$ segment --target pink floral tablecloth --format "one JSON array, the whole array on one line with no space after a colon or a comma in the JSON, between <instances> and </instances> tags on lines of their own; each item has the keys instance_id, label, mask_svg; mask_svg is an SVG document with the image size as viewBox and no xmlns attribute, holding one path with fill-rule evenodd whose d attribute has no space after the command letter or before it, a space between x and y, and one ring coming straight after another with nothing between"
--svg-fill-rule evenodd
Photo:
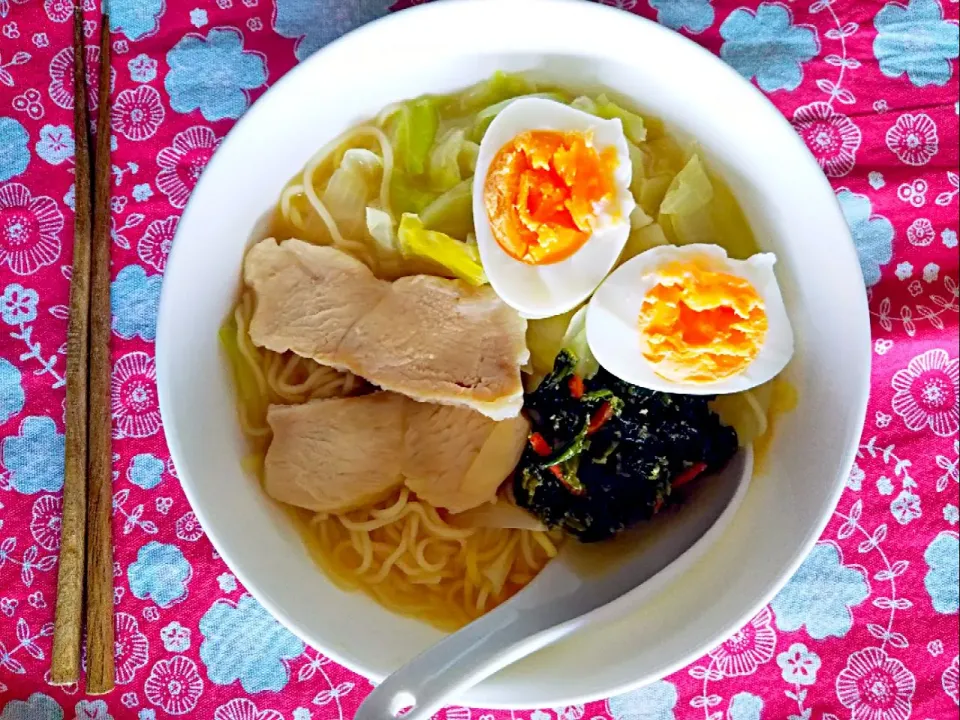
<instances>
[{"instance_id":1,"label":"pink floral tablecloth","mask_svg":"<svg viewBox=\"0 0 960 720\"><path fill-rule=\"evenodd\" d=\"M214 551L183 497L164 442L157 404L153 352L157 303L166 259L178 219L201 170L231 125L272 82L313 51L354 26L415 3L410 0L112 0L113 64L113 324L114 502L117 689L103 698L85 697L83 687L54 688L48 683L63 477L65 347L74 200L70 21L74 0L0 0L0 720L163 720L180 717L221 720L335 720L352 717L371 685L290 636L247 594ZM736 635L688 668L644 689L589 705L514 712L448 707L438 720L659 720L684 719L945 720L958 714L958 190L958 0L798 0L788 3L722 0L602 0L657 20L704 44L765 91L796 127L833 183L857 244L868 289L874 336L873 394L856 464L825 533L797 574L773 602ZM96 61L100 2L84 0L89 58Z\"/></svg>"}]
</instances>

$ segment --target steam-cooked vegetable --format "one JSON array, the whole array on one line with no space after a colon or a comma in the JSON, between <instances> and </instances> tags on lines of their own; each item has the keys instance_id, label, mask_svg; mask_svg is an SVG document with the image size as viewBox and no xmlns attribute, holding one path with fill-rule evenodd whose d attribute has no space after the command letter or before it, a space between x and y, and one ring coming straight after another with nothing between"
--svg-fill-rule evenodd
<instances>
[{"instance_id":1,"label":"steam-cooked vegetable","mask_svg":"<svg viewBox=\"0 0 960 720\"><path fill-rule=\"evenodd\" d=\"M404 214L399 225L398 236L401 251L406 258L426 258L438 264L455 276L477 286L485 284L487 280L480 263L479 254L475 247L437 231L427 230L419 217L412 214Z\"/></svg>"},{"instance_id":2,"label":"steam-cooked vegetable","mask_svg":"<svg viewBox=\"0 0 960 720\"><path fill-rule=\"evenodd\" d=\"M525 396L525 407L531 419L531 428L549 448L528 446L515 473L514 490L517 504L535 513L548 527L561 527L586 542L606 539L655 514L670 499L673 482L690 483L695 473L716 471L725 465L737 450L737 432L723 425L708 406L709 397L672 395L649 391L618 380L601 369L594 378L584 380L582 394L573 379L578 358L564 350L557 357L554 369L533 392Z\"/></svg>"},{"instance_id":3,"label":"steam-cooked vegetable","mask_svg":"<svg viewBox=\"0 0 960 720\"><path fill-rule=\"evenodd\" d=\"M398 165L414 176L424 173L428 156L434 143L439 125L439 114L434 99L424 97L404 104L395 116L394 142Z\"/></svg>"},{"instance_id":4,"label":"steam-cooked vegetable","mask_svg":"<svg viewBox=\"0 0 960 720\"><path fill-rule=\"evenodd\" d=\"M458 239L464 239L473 231L472 178L461 182L438 197L422 210L420 217L424 226L431 230L437 230Z\"/></svg>"},{"instance_id":5,"label":"steam-cooked vegetable","mask_svg":"<svg viewBox=\"0 0 960 720\"><path fill-rule=\"evenodd\" d=\"M627 110L608 99L606 95L600 95L597 99L593 113L603 118L608 119L619 118L623 124L624 132L629 140L636 145L646 140L647 134L643 118L637 114Z\"/></svg>"}]
</instances>

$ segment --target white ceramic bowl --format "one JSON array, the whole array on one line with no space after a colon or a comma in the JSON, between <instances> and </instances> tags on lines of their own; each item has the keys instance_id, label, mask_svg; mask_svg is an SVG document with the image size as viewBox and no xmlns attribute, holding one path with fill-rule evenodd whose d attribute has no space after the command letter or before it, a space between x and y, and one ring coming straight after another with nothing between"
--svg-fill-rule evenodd
<instances>
[{"instance_id":1,"label":"white ceramic bowl","mask_svg":"<svg viewBox=\"0 0 960 720\"><path fill-rule=\"evenodd\" d=\"M557 706L621 693L679 669L724 639L772 598L809 551L835 507L862 428L869 385L869 322L861 275L849 233L830 186L792 128L759 92L708 52L668 30L621 11L578 0L461 0L430 4L383 19L345 36L303 62L270 89L229 133L202 176L181 221L166 271L159 315L157 365L160 405L169 446L186 494L215 547L245 586L289 629L336 660L377 680L441 637L433 628L391 614L363 595L342 593L312 564L293 528L240 467L245 448L235 417L233 392L216 334L235 297L244 247L258 219L272 207L284 184L318 148L345 129L400 98L456 90L486 78L495 70L537 70L569 85L609 87L698 141L732 186L765 248L777 252L779 275L797 338L797 352L789 371L800 396L798 408L780 420L764 474L754 479L729 528L693 565L657 593L643 593L627 615L599 624L484 681L460 701L479 706Z\"/></svg>"}]
</instances>

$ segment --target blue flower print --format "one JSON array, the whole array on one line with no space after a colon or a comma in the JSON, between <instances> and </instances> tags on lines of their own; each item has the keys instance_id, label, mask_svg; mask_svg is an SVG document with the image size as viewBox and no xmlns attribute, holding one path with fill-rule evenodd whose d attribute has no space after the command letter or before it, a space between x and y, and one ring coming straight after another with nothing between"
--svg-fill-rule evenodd
<instances>
[{"instance_id":1,"label":"blue flower print","mask_svg":"<svg viewBox=\"0 0 960 720\"><path fill-rule=\"evenodd\" d=\"M838 547L831 543L822 543L816 545L786 586L780 591L771 604L777 627L785 631L794 631L805 626L811 638L820 639L830 636L843 637L851 630L853 619L850 607L858 605L868 597L869 589L863 573L854 568L843 566Z\"/></svg>"},{"instance_id":2,"label":"blue flower print","mask_svg":"<svg viewBox=\"0 0 960 720\"><path fill-rule=\"evenodd\" d=\"M144 489L148 490L157 486L162 481L162 473L165 469L165 465L163 461L148 453L136 455L131 462L127 472L128 479L134 484Z\"/></svg>"},{"instance_id":3,"label":"blue flower print","mask_svg":"<svg viewBox=\"0 0 960 720\"><path fill-rule=\"evenodd\" d=\"M0 720L63 720L64 715L61 707L53 698L43 693L32 693L26 700L11 700L5 705L3 710L0 714Z\"/></svg>"},{"instance_id":4,"label":"blue flower print","mask_svg":"<svg viewBox=\"0 0 960 720\"><path fill-rule=\"evenodd\" d=\"M75 154L75 145L72 130L68 125L53 125L47 124L40 129L40 138L35 146L36 154L51 165L60 165Z\"/></svg>"},{"instance_id":5,"label":"blue flower print","mask_svg":"<svg viewBox=\"0 0 960 720\"><path fill-rule=\"evenodd\" d=\"M919 87L930 85L944 86L953 74L951 60L957 58L960 51L960 40L957 23L944 20L942 8L937 0L909 0L906 5L899 2L892 2L883 7L875 17L874 24L878 34L874 41L873 50L882 73L889 77L899 77L905 73L912 84Z\"/></svg>"},{"instance_id":6,"label":"blue flower print","mask_svg":"<svg viewBox=\"0 0 960 720\"><path fill-rule=\"evenodd\" d=\"M858 254L865 284L869 287L877 283L881 276L881 266L890 262L893 252L894 227L886 217L873 214L871 203L867 196L851 192L844 188L836 194L846 220L849 226Z\"/></svg>"},{"instance_id":7,"label":"blue flower print","mask_svg":"<svg viewBox=\"0 0 960 720\"><path fill-rule=\"evenodd\" d=\"M353 29L384 15L396 0L355 0L349 3L321 3L314 0L277 0L273 21L273 28L281 36L297 40L294 50L298 60L303 60L317 50L330 42Z\"/></svg>"},{"instance_id":8,"label":"blue flower print","mask_svg":"<svg viewBox=\"0 0 960 720\"><path fill-rule=\"evenodd\" d=\"M284 661L295 658L303 652L304 644L285 629L250 595L244 595L236 605L224 600L217 600L202 617L198 626L203 638L200 648L200 656L207 669L209 679L217 685L228 685L239 679L244 691L249 693L267 690L280 691L289 682L289 671ZM244 648L242 653L237 653L237 648Z\"/></svg>"},{"instance_id":9,"label":"blue flower print","mask_svg":"<svg viewBox=\"0 0 960 720\"><path fill-rule=\"evenodd\" d=\"M134 186L131 194L134 200L138 202L144 202L153 196L153 191L149 183L142 183Z\"/></svg>"},{"instance_id":10,"label":"blue flower print","mask_svg":"<svg viewBox=\"0 0 960 720\"><path fill-rule=\"evenodd\" d=\"M226 593L233 592L237 588L235 576L231 573L223 573L217 577L218 584L221 590Z\"/></svg>"},{"instance_id":11,"label":"blue flower print","mask_svg":"<svg viewBox=\"0 0 960 720\"><path fill-rule=\"evenodd\" d=\"M54 421L48 417L31 417L24 419L20 426L18 435L12 435L4 439L0 451L0 462L9 472L8 482L13 489L24 494L35 494L43 491L58 492L63 487L65 438L63 434L58 433Z\"/></svg>"},{"instance_id":12,"label":"blue flower print","mask_svg":"<svg viewBox=\"0 0 960 720\"><path fill-rule=\"evenodd\" d=\"M15 119L7 117L0 117L0 183L22 173L26 170L30 157L28 146L28 134L24 127Z\"/></svg>"},{"instance_id":13,"label":"blue flower print","mask_svg":"<svg viewBox=\"0 0 960 720\"><path fill-rule=\"evenodd\" d=\"M150 708L144 708L139 711L137 716L139 720L156 720L156 711Z\"/></svg>"},{"instance_id":14,"label":"blue flower print","mask_svg":"<svg viewBox=\"0 0 960 720\"><path fill-rule=\"evenodd\" d=\"M728 716L729 720L760 720L763 703L761 698L748 692L742 692L733 696L731 700L728 712Z\"/></svg>"},{"instance_id":15,"label":"blue flower print","mask_svg":"<svg viewBox=\"0 0 960 720\"><path fill-rule=\"evenodd\" d=\"M808 26L793 24L791 11L783 5L772 3L761 3L755 14L746 8L738 8L721 24L720 33L724 41L720 53L721 57L744 77L750 79L755 77L760 88L768 93L777 90L794 90L800 85L803 75L803 63L810 61L819 53L819 42L815 30Z\"/></svg>"},{"instance_id":16,"label":"blue flower print","mask_svg":"<svg viewBox=\"0 0 960 720\"><path fill-rule=\"evenodd\" d=\"M943 531L930 543L923 556L929 568L924 579L925 588L930 597L935 611L941 614L957 614L960 607L960 542L956 533Z\"/></svg>"},{"instance_id":17,"label":"blue flower print","mask_svg":"<svg viewBox=\"0 0 960 720\"><path fill-rule=\"evenodd\" d=\"M22 377L20 371L6 359L0 358L0 426L22 410L25 402L25 396L22 384Z\"/></svg>"},{"instance_id":18,"label":"blue flower print","mask_svg":"<svg viewBox=\"0 0 960 720\"><path fill-rule=\"evenodd\" d=\"M110 29L114 32L122 32L128 40L135 40L155 33L159 27L160 17L165 9L164 0L104 0L104 4L110 15Z\"/></svg>"},{"instance_id":19,"label":"blue flower print","mask_svg":"<svg viewBox=\"0 0 960 720\"><path fill-rule=\"evenodd\" d=\"M674 712L678 697L676 687L671 683L664 681L659 681L633 691L609 699L607 702L609 714L616 720L675 720L676 716Z\"/></svg>"},{"instance_id":20,"label":"blue flower print","mask_svg":"<svg viewBox=\"0 0 960 720\"><path fill-rule=\"evenodd\" d=\"M247 90L263 85L267 78L266 61L260 53L243 51L243 37L233 28L213 28L206 37L190 33L181 39L166 57L170 69L165 78L165 86L169 94L171 107L178 112L186 114L198 108L206 120L211 121L227 118L238 118L246 110L249 100Z\"/></svg>"},{"instance_id":21,"label":"blue flower print","mask_svg":"<svg viewBox=\"0 0 960 720\"><path fill-rule=\"evenodd\" d=\"M662 24L674 30L686 29L692 33L701 33L712 25L715 19L715 12L710 0L650 0L650 6L657 11L657 21Z\"/></svg>"},{"instance_id":22,"label":"blue flower print","mask_svg":"<svg viewBox=\"0 0 960 720\"><path fill-rule=\"evenodd\" d=\"M6 324L14 326L32 322L37 316L37 305L39 297L35 290L25 288L19 284L14 283L6 286L3 294L0 298L0 317Z\"/></svg>"},{"instance_id":23,"label":"blue flower print","mask_svg":"<svg viewBox=\"0 0 960 720\"><path fill-rule=\"evenodd\" d=\"M141 53L128 62L128 70L132 81L139 83L148 83L156 78L158 63L156 59L152 58L144 53Z\"/></svg>"},{"instance_id":24,"label":"blue flower print","mask_svg":"<svg viewBox=\"0 0 960 720\"><path fill-rule=\"evenodd\" d=\"M112 325L114 332L124 339L139 337L145 340L154 340L156 332L156 322L162 279L161 275L148 275L140 265L129 265L121 270L111 285L111 307L113 318Z\"/></svg>"},{"instance_id":25,"label":"blue flower print","mask_svg":"<svg viewBox=\"0 0 960 720\"><path fill-rule=\"evenodd\" d=\"M187 587L192 575L192 568L177 546L151 541L138 550L137 560L128 567L127 573L130 590L138 599L150 599L161 607L167 607L184 599L187 594Z\"/></svg>"}]
</instances>

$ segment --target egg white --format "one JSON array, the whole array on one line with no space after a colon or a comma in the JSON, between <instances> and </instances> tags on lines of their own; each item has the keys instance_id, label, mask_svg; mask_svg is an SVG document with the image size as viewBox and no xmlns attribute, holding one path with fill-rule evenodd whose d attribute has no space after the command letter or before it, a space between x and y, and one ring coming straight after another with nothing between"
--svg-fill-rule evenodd
<instances>
[{"instance_id":1,"label":"egg white","mask_svg":"<svg viewBox=\"0 0 960 720\"><path fill-rule=\"evenodd\" d=\"M627 240L630 230L629 216L636 204L630 189L632 170L627 142L620 119L605 120L551 100L527 97L518 99L503 109L491 123L480 145L473 188L474 221L479 252L485 272L493 288L503 300L526 318L539 319L564 313L582 303L597 287L614 266ZM519 134L533 130L551 130L565 132L593 132L594 146L600 151L613 146L619 162L614 174L616 194L610 208L598 213L598 227L589 239L571 256L559 262L542 265L530 265L513 258L500 247L493 235L484 203L484 187L491 163L499 150Z\"/></svg>"},{"instance_id":2,"label":"egg white","mask_svg":"<svg viewBox=\"0 0 960 720\"><path fill-rule=\"evenodd\" d=\"M789 361L794 351L794 336L773 268L777 258L771 253L757 254L744 261L729 259L724 248L714 245L694 244L680 247L670 245L653 248L629 260L609 276L597 290L588 307L586 328L588 344L600 365L624 381L656 391L697 395L729 394L747 390L767 382L780 373ZM645 294L658 283L657 270L672 262L689 262L695 259L704 268L737 276L750 282L764 301L768 322L768 329L762 346L756 358L739 374L707 383L673 381L660 376L642 353L639 317Z\"/></svg>"}]
</instances>

